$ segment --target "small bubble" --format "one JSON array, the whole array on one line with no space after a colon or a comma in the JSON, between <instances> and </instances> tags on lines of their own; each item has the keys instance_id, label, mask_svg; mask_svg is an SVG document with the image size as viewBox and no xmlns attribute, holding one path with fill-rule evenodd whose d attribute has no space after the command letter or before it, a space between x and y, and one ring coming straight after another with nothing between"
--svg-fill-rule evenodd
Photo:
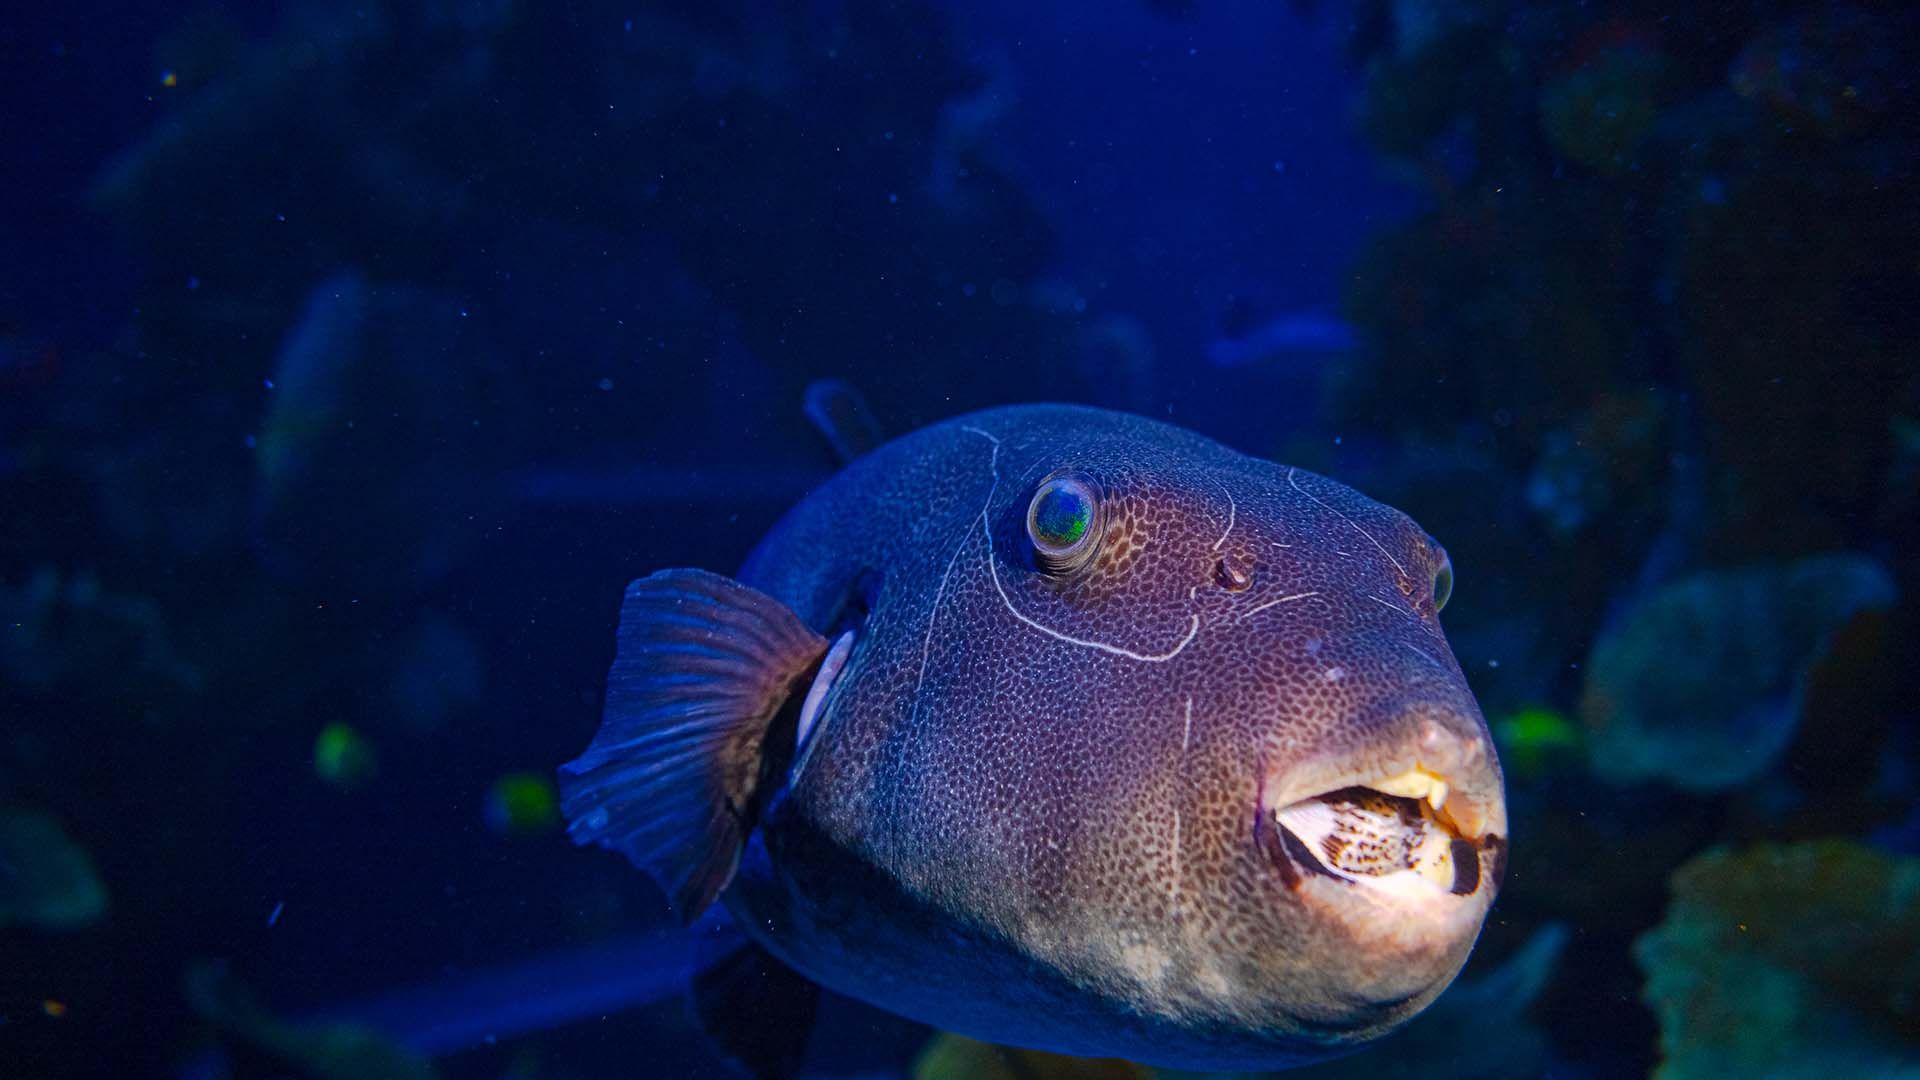
<instances>
[{"instance_id":1,"label":"small bubble","mask_svg":"<svg viewBox=\"0 0 1920 1080\"><path fill-rule=\"evenodd\" d=\"M265 389L271 391L275 389L275 384L273 380L269 378L261 380Z\"/></svg>"},{"instance_id":2,"label":"small bubble","mask_svg":"<svg viewBox=\"0 0 1920 1080\"><path fill-rule=\"evenodd\" d=\"M602 377L596 384L599 389L603 391L609 391L613 389L615 384L613 379L609 377Z\"/></svg>"}]
</instances>

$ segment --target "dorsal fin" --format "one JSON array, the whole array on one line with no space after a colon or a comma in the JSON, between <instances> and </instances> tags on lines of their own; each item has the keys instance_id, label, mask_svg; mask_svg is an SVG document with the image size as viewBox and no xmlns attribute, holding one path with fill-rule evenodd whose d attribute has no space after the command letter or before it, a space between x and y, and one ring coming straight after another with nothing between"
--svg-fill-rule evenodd
<instances>
[{"instance_id":1,"label":"dorsal fin","mask_svg":"<svg viewBox=\"0 0 1920 1080\"><path fill-rule=\"evenodd\" d=\"M806 388L803 407L806 415L827 440L843 465L869 452L883 443L881 430L863 396L850 384L841 379L818 379Z\"/></svg>"},{"instance_id":2,"label":"dorsal fin","mask_svg":"<svg viewBox=\"0 0 1920 1080\"><path fill-rule=\"evenodd\" d=\"M784 604L729 578L697 569L666 570L632 583L626 592L602 725L585 753L560 768L562 806L574 841L615 847L657 878L683 923L694 919L730 881L757 808L754 800L763 774L763 745L774 718L790 707L789 724L828 645Z\"/></svg>"}]
</instances>

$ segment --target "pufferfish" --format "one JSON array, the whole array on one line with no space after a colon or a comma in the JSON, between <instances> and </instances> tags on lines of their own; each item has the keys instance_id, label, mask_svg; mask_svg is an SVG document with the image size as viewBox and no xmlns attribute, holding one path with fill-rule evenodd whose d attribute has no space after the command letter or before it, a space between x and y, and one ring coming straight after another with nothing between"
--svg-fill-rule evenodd
<instances>
[{"instance_id":1,"label":"pufferfish","mask_svg":"<svg viewBox=\"0 0 1920 1080\"><path fill-rule=\"evenodd\" d=\"M1397 1028L1438 996L1465 963L1497 890L1508 845L1502 777L1486 725L1438 621L1454 582L1447 552L1405 515L1312 472L1247 456L1173 425L1099 409L1034 404L952 418L866 452L791 509L734 576L672 568L631 583L625 594L602 726L583 755L561 768L563 806L574 839L618 849L656 877L684 921L721 901L760 958L734 967L788 978L787 999L822 986L923 1023L1003 1045L1187 1069L1275 1069L1344 1053ZM735 1039L736 1054L759 1073L781 1073L795 1061L765 1048Z\"/></svg>"}]
</instances>

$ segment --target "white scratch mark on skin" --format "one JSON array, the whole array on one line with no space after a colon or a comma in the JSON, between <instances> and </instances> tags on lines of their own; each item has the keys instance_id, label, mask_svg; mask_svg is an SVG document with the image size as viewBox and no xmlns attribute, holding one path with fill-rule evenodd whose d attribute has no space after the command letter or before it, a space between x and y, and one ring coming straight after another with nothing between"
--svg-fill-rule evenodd
<instances>
[{"instance_id":1,"label":"white scratch mark on skin","mask_svg":"<svg viewBox=\"0 0 1920 1080\"><path fill-rule=\"evenodd\" d=\"M1212 544L1212 550L1218 551L1231 533L1235 524L1237 509L1235 501L1230 492L1223 485L1219 485L1223 494L1227 499L1229 507L1229 513L1227 525L1221 536Z\"/></svg>"},{"instance_id":2,"label":"white scratch mark on skin","mask_svg":"<svg viewBox=\"0 0 1920 1080\"><path fill-rule=\"evenodd\" d=\"M1189 695L1185 702L1185 715L1181 748L1184 754L1188 749L1190 744L1192 722L1192 712L1193 704L1192 699Z\"/></svg>"},{"instance_id":3,"label":"white scratch mark on skin","mask_svg":"<svg viewBox=\"0 0 1920 1080\"><path fill-rule=\"evenodd\" d=\"M951 555L935 596L923 641L923 654L911 699L913 703L910 715L910 726L916 721L920 702L920 692L929 663L931 641L946 586L957 563L958 556L971 538L971 528L963 532Z\"/></svg>"},{"instance_id":4,"label":"white scratch mark on skin","mask_svg":"<svg viewBox=\"0 0 1920 1080\"><path fill-rule=\"evenodd\" d=\"M1418 647L1408 642L1402 642L1403 646L1412 651L1444 674L1448 673L1447 669L1434 657Z\"/></svg>"},{"instance_id":5,"label":"white scratch mark on skin","mask_svg":"<svg viewBox=\"0 0 1920 1080\"><path fill-rule=\"evenodd\" d=\"M1390 551L1355 521L1298 485L1295 475L1297 470L1289 469L1288 477L1290 485L1298 492L1346 522L1367 539L1387 558L1403 578L1409 577L1406 571L1393 556Z\"/></svg>"},{"instance_id":6,"label":"white scratch mark on skin","mask_svg":"<svg viewBox=\"0 0 1920 1080\"><path fill-rule=\"evenodd\" d=\"M988 515L999 480L997 462L1000 440L986 431L963 425L962 430L973 432L990 440L993 444L990 466L993 478L986 500L978 517L982 534L986 541L985 559L993 585L1007 610L1018 620L1034 629L1063 642L1143 662L1164 662L1177 656L1194 640L1200 629L1200 618L1196 613L1190 616L1190 625L1184 637L1167 652L1156 654L1144 654L1104 642L1076 638L1046 626L1023 613L1015 607L998 576Z\"/></svg>"},{"instance_id":7,"label":"white scratch mark on skin","mask_svg":"<svg viewBox=\"0 0 1920 1080\"><path fill-rule=\"evenodd\" d=\"M1412 612L1374 594L1364 594L1369 598L1395 611L1407 616L1412 617Z\"/></svg>"},{"instance_id":8,"label":"white scratch mark on skin","mask_svg":"<svg viewBox=\"0 0 1920 1080\"><path fill-rule=\"evenodd\" d=\"M1279 604L1294 602L1319 595L1316 590L1282 597L1263 603L1245 612L1236 618L1235 622L1242 621L1269 608Z\"/></svg>"},{"instance_id":9,"label":"white scratch mark on skin","mask_svg":"<svg viewBox=\"0 0 1920 1080\"><path fill-rule=\"evenodd\" d=\"M1275 541L1270 543L1270 546L1277 548L1287 549L1291 548L1292 545Z\"/></svg>"},{"instance_id":10,"label":"white scratch mark on skin","mask_svg":"<svg viewBox=\"0 0 1920 1080\"><path fill-rule=\"evenodd\" d=\"M1171 850L1173 872L1170 893L1170 906L1177 906L1180 896L1183 873L1181 858L1181 817L1179 811L1176 807L1173 811L1173 830Z\"/></svg>"}]
</instances>

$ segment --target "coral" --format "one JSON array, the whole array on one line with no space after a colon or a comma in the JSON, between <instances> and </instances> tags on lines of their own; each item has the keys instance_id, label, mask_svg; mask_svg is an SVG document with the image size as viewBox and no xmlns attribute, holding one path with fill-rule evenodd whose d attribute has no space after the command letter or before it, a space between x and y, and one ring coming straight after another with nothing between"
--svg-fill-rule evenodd
<instances>
[{"instance_id":1,"label":"coral","mask_svg":"<svg viewBox=\"0 0 1920 1080\"><path fill-rule=\"evenodd\" d=\"M62 931L77 929L97 921L108 909L108 895L90 857L51 816L36 811L0 808L0 930L15 922L43 930Z\"/></svg>"},{"instance_id":2,"label":"coral","mask_svg":"<svg viewBox=\"0 0 1920 1080\"><path fill-rule=\"evenodd\" d=\"M1735 786L1765 771L1790 741L1802 709L1808 673L1825 654L1833 638L1859 614L1890 608L1895 598L1893 581L1879 564L1859 555L1816 556L1789 564L1766 564L1700 573L1661 588L1631 609L1596 643L1586 666L1586 686L1580 710L1595 772L1616 784L1655 779L1688 790L1711 791Z\"/></svg>"},{"instance_id":3,"label":"coral","mask_svg":"<svg viewBox=\"0 0 1920 1080\"><path fill-rule=\"evenodd\" d=\"M1920 969L1911 962L1920 952L1920 859L1888 857L1849 841L1832 840L1788 846L1766 846L1739 853L1718 849L1695 858L1673 874L1673 899L1663 923L1636 942L1635 957L1646 976L1643 997L1660 1017L1664 1079L1754 1075L1789 1077L1914 1077L1920 1069Z\"/></svg>"},{"instance_id":4,"label":"coral","mask_svg":"<svg viewBox=\"0 0 1920 1080\"><path fill-rule=\"evenodd\" d=\"M137 699L150 701L167 694L191 693L201 687L201 673L174 650L159 606L147 597L109 592L90 574L63 575L54 567L42 566L20 585L10 587L0 582L0 679L9 689L51 697L58 694L86 696L99 693L101 672L113 672L115 686L139 689Z\"/></svg>"},{"instance_id":5,"label":"coral","mask_svg":"<svg viewBox=\"0 0 1920 1080\"><path fill-rule=\"evenodd\" d=\"M185 994L195 1010L247 1053L258 1059L259 1075L284 1075L289 1072L316 1080L431 1080L438 1075L428 1062L371 1029L349 1024L295 1024L271 1014L224 964L200 961L189 968L185 977Z\"/></svg>"},{"instance_id":6,"label":"coral","mask_svg":"<svg viewBox=\"0 0 1920 1080\"><path fill-rule=\"evenodd\" d=\"M1650 129L1658 113L1657 89L1666 62L1657 52L1636 44L1606 48L1584 65L1555 78L1543 88L1540 99L1541 120L1555 149L1570 159L1606 174L1616 173L1630 167L1632 156Z\"/></svg>"}]
</instances>

